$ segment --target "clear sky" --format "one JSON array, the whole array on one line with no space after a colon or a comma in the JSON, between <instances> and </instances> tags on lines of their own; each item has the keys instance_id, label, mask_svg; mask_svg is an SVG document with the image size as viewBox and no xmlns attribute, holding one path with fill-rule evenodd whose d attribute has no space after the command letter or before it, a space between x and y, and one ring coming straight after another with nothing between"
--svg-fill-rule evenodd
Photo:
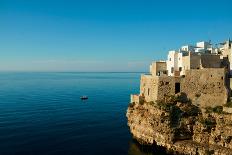
<instances>
[{"instance_id":1,"label":"clear sky","mask_svg":"<svg viewBox=\"0 0 232 155\"><path fill-rule=\"evenodd\" d=\"M144 0L0 0L0 70L3 71L147 71L149 67L148 65L152 60L166 59L167 50L178 49L181 45L188 44L193 44L198 41L206 40L210 40L214 43L225 40L232 36L232 0Z\"/></svg>"}]
</instances>

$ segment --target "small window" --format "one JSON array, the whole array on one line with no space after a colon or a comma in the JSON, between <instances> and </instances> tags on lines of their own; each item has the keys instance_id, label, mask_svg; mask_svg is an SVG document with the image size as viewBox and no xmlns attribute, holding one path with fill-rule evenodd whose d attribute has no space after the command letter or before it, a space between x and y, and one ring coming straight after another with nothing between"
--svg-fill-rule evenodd
<instances>
[{"instance_id":1,"label":"small window","mask_svg":"<svg viewBox=\"0 0 232 155\"><path fill-rule=\"evenodd\" d=\"M148 95L149 97L150 90L148 87Z\"/></svg>"},{"instance_id":2,"label":"small window","mask_svg":"<svg viewBox=\"0 0 232 155\"><path fill-rule=\"evenodd\" d=\"M171 68L171 73L175 72L174 71L174 67Z\"/></svg>"},{"instance_id":3,"label":"small window","mask_svg":"<svg viewBox=\"0 0 232 155\"><path fill-rule=\"evenodd\" d=\"M169 61L171 61L171 58L169 58Z\"/></svg>"},{"instance_id":4,"label":"small window","mask_svg":"<svg viewBox=\"0 0 232 155\"><path fill-rule=\"evenodd\" d=\"M179 67L179 71L182 71L182 67Z\"/></svg>"},{"instance_id":5,"label":"small window","mask_svg":"<svg viewBox=\"0 0 232 155\"><path fill-rule=\"evenodd\" d=\"M220 78L223 80L223 77Z\"/></svg>"},{"instance_id":6,"label":"small window","mask_svg":"<svg viewBox=\"0 0 232 155\"><path fill-rule=\"evenodd\" d=\"M211 76L212 78L212 75Z\"/></svg>"},{"instance_id":7,"label":"small window","mask_svg":"<svg viewBox=\"0 0 232 155\"><path fill-rule=\"evenodd\" d=\"M170 83L168 82L164 83L167 85Z\"/></svg>"}]
</instances>

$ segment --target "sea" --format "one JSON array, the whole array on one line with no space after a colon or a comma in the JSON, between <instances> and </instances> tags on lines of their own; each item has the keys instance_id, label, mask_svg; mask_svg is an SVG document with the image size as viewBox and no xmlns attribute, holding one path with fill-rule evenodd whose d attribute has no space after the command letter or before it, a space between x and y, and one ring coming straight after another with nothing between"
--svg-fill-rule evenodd
<instances>
[{"instance_id":1,"label":"sea","mask_svg":"<svg viewBox=\"0 0 232 155\"><path fill-rule=\"evenodd\" d=\"M139 93L139 85L141 73L110 73L100 72L96 73L74 72L0 72L0 155L166 155L166 151L162 148L156 147L152 148L140 145L133 139L131 134L127 125L126 111L130 100L130 94L135 94ZM88 100L81 100L80 97L84 95L88 96Z\"/></svg>"}]
</instances>

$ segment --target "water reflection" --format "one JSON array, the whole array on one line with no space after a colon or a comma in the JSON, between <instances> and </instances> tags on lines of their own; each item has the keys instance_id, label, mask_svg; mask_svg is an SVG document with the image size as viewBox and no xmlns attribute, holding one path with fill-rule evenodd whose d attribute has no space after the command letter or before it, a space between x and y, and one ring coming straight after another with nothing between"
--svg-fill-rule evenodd
<instances>
[{"instance_id":1,"label":"water reflection","mask_svg":"<svg viewBox=\"0 0 232 155\"><path fill-rule=\"evenodd\" d=\"M128 155L172 155L168 153L167 153L166 149L162 147L156 145L154 146L144 146L140 145L137 141L133 140L129 143Z\"/></svg>"}]
</instances>

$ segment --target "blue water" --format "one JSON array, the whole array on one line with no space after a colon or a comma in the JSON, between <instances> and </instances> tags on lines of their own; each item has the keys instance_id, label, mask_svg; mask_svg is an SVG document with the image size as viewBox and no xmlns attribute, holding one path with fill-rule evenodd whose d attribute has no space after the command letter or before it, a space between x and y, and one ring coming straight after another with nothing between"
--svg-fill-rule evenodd
<instances>
[{"instance_id":1,"label":"blue water","mask_svg":"<svg viewBox=\"0 0 232 155\"><path fill-rule=\"evenodd\" d=\"M131 94L139 92L139 87L140 73L77 73L73 72L67 73L28 73L12 72L10 73L4 72L0 74L0 155L48 155L65 154L69 155L112 154L118 155L122 154L155 154L143 149L133 141L127 126L126 111ZM79 97L83 95L88 95L89 99L85 101L81 101ZM158 152L160 155L162 152Z\"/></svg>"}]
</instances>

